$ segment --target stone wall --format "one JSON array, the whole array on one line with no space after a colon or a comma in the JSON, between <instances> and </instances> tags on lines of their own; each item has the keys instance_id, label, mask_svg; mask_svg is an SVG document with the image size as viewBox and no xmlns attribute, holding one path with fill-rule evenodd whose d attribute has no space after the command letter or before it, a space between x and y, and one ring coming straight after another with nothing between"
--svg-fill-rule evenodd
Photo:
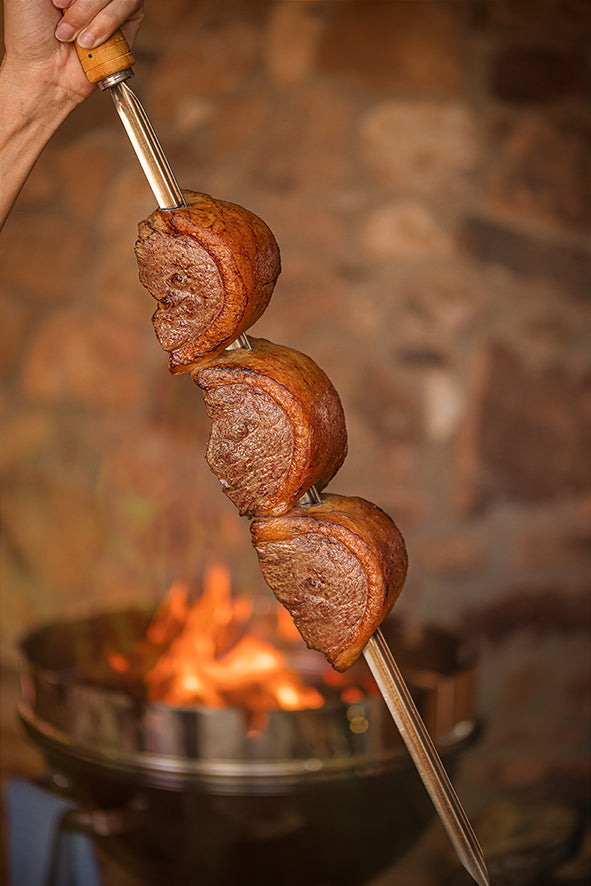
<instances>
[{"instance_id":1,"label":"stone wall","mask_svg":"<svg viewBox=\"0 0 591 886\"><path fill-rule=\"evenodd\" d=\"M281 247L283 270L272 303L253 333L304 351L324 368L341 394L348 422L350 455L330 489L371 499L393 515L407 539L411 567L398 612L411 622L432 622L467 632L482 652L480 705L487 728L466 780L478 792L497 786L581 791L588 758L590 519L590 225L589 4L583 0L472 0L277 2L271 0L147 0L133 87L144 101L181 184L246 206L268 221ZM152 300L138 283L133 248L137 223L155 204L108 97L97 94L71 116L42 155L0 239L2 287L0 342L2 433L2 656L14 664L18 637L38 622L161 597L174 578L197 584L205 558L220 555L230 564L239 588L262 588L247 526L224 496L203 459L209 427L200 392L188 376L172 377L151 329Z\"/></svg>"}]
</instances>

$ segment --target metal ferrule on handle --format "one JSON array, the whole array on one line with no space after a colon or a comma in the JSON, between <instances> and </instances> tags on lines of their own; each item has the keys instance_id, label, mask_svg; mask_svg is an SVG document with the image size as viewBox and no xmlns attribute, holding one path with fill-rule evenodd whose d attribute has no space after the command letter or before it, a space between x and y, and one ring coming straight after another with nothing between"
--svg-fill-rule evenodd
<instances>
[{"instance_id":1,"label":"metal ferrule on handle","mask_svg":"<svg viewBox=\"0 0 591 886\"><path fill-rule=\"evenodd\" d=\"M122 31L118 29L108 40L91 50L85 49L76 44L76 49L83 69L89 81L97 84L101 91L110 91L116 108L160 209L171 209L186 206L182 193L152 126L147 114L138 98L125 82L133 76L134 57Z\"/></svg>"}]
</instances>

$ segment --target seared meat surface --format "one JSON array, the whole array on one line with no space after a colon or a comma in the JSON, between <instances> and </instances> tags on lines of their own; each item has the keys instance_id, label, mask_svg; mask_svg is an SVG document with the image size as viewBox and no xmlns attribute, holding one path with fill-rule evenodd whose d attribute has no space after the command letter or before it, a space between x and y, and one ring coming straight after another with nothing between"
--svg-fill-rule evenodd
<instances>
[{"instance_id":1,"label":"seared meat surface","mask_svg":"<svg viewBox=\"0 0 591 886\"><path fill-rule=\"evenodd\" d=\"M338 471L346 456L347 440L344 416L339 396L325 373L307 355L262 339L250 338L251 349L229 351L209 361L191 374L204 393L206 408L213 422L207 450L208 464L241 514L246 516L279 515L289 510L313 484L321 490Z\"/></svg>"},{"instance_id":2,"label":"seared meat surface","mask_svg":"<svg viewBox=\"0 0 591 886\"><path fill-rule=\"evenodd\" d=\"M202 392L212 424L206 461L241 514L253 519L251 533L265 580L292 617L307 646L323 652L335 669L344 670L353 664L398 597L406 578L407 556L403 538L390 517L373 504L355 496L324 495L321 504L297 505L309 489L322 490L338 472L347 454L347 437L341 399L325 373L305 354L261 339L250 338L251 348L226 349L258 320L268 305L280 268L279 250L271 232L263 221L244 208L191 191L183 191L187 207L156 211L139 225L136 252L141 282L158 302L152 321L161 346L169 353L169 369L174 373L189 371Z\"/></svg>"},{"instance_id":3,"label":"seared meat surface","mask_svg":"<svg viewBox=\"0 0 591 886\"><path fill-rule=\"evenodd\" d=\"M170 355L169 365L171 372L178 373L194 366L203 358L220 352L258 319L267 306L280 270L279 250L270 229L260 218L240 206L190 191L182 191L188 206L169 210L157 210L139 225L135 249L141 283L159 303L152 320L160 344Z\"/></svg>"},{"instance_id":4,"label":"seared meat surface","mask_svg":"<svg viewBox=\"0 0 591 886\"><path fill-rule=\"evenodd\" d=\"M390 517L376 506L360 498L326 494L321 504L295 507L283 516L256 518L251 525L251 534L265 580L279 601L287 608L307 645L323 653L336 670L342 671L351 666L360 655L369 638L393 606L404 584L407 568L407 553L402 536Z\"/></svg>"}]
</instances>

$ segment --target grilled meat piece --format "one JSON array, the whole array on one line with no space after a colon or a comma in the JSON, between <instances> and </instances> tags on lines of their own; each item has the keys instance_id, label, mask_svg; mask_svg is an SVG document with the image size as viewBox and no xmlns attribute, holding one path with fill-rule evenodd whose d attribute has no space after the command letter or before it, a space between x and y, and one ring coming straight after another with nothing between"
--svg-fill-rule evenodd
<instances>
[{"instance_id":1,"label":"grilled meat piece","mask_svg":"<svg viewBox=\"0 0 591 886\"><path fill-rule=\"evenodd\" d=\"M310 487L324 488L342 465L347 451L347 438L343 410L339 396L325 373L307 356L297 351L256 338L250 338L251 349L227 351L196 370L191 374L204 393L206 407L212 423L207 452L208 464L241 514L246 516L279 515L289 510Z\"/></svg>"},{"instance_id":2,"label":"grilled meat piece","mask_svg":"<svg viewBox=\"0 0 591 886\"><path fill-rule=\"evenodd\" d=\"M402 536L390 517L378 507L360 498L326 494L321 504L295 507L283 516L256 518L251 525L251 534L265 580L277 598L288 610L307 645L323 653L336 670L343 672L355 662L371 635L391 609L404 584L407 568L407 554Z\"/></svg>"},{"instance_id":3,"label":"grilled meat piece","mask_svg":"<svg viewBox=\"0 0 591 886\"><path fill-rule=\"evenodd\" d=\"M219 353L259 318L267 306L280 270L279 251L272 232L260 218L240 206L190 191L182 191L188 206L169 210L159 209L139 224L135 249L141 283L159 303L152 320L160 344L170 354L169 367L172 373L182 372L195 365L205 356Z\"/></svg>"}]
</instances>

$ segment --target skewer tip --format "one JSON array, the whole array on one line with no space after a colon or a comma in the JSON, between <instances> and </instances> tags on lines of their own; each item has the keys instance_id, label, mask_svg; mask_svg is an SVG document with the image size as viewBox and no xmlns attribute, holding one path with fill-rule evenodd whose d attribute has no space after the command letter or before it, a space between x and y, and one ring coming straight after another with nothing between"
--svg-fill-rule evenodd
<instances>
[{"instance_id":1,"label":"skewer tip","mask_svg":"<svg viewBox=\"0 0 591 886\"><path fill-rule=\"evenodd\" d=\"M461 859L463 865L478 886L491 886L490 879L486 865L483 858L478 855L469 859Z\"/></svg>"}]
</instances>

